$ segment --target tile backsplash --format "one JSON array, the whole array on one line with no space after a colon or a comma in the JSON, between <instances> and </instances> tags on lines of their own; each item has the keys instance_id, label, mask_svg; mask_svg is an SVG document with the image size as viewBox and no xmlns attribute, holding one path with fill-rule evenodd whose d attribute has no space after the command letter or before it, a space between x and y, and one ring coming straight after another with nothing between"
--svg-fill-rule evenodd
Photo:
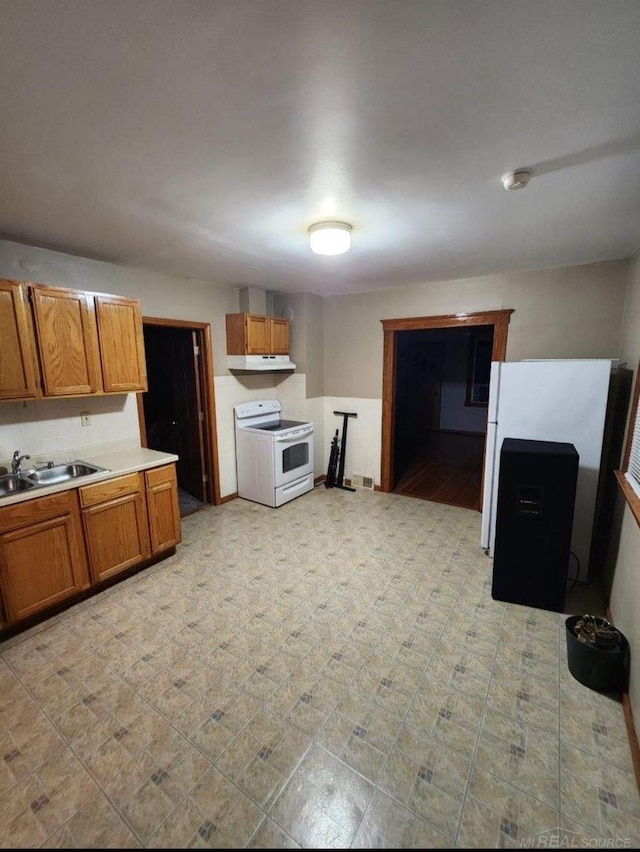
<instances>
[{"instance_id":1,"label":"tile backsplash","mask_svg":"<svg viewBox=\"0 0 640 852\"><path fill-rule=\"evenodd\" d=\"M136 399L135 393L84 398L42 400L23 402L0 402L0 463L12 458L15 449L30 454L33 460L44 460L42 456L58 454L66 450L97 446L116 441L133 440L139 445L140 439ZM83 426L81 422L81 412L88 412L90 419L89 425Z\"/></svg>"}]
</instances>

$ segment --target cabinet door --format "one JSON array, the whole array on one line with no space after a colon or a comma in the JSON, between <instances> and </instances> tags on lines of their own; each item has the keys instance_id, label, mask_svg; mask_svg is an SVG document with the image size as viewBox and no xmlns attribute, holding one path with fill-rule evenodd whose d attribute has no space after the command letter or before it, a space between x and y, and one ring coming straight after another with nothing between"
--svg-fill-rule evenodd
<instances>
[{"instance_id":1,"label":"cabinet door","mask_svg":"<svg viewBox=\"0 0 640 852\"><path fill-rule=\"evenodd\" d=\"M96 295L95 299L102 366L102 375L105 392L117 392L147 391L147 381L142 320L139 300L113 296Z\"/></svg>"},{"instance_id":2,"label":"cabinet door","mask_svg":"<svg viewBox=\"0 0 640 852\"><path fill-rule=\"evenodd\" d=\"M90 570L93 580L97 582L108 578L147 559L150 555L147 517L143 494L139 492L121 497L83 510L83 519Z\"/></svg>"},{"instance_id":3,"label":"cabinet door","mask_svg":"<svg viewBox=\"0 0 640 852\"><path fill-rule=\"evenodd\" d=\"M38 395L35 353L35 346L30 318L27 286L21 283L0 279L0 399L17 399L32 398Z\"/></svg>"},{"instance_id":4,"label":"cabinet door","mask_svg":"<svg viewBox=\"0 0 640 852\"><path fill-rule=\"evenodd\" d=\"M70 597L86 587L86 564L79 525L70 513L16 529L0 536L0 578L8 623L15 622L34 614Z\"/></svg>"},{"instance_id":5,"label":"cabinet door","mask_svg":"<svg viewBox=\"0 0 640 852\"><path fill-rule=\"evenodd\" d=\"M289 354L289 321L285 319L275 318L270 318L271 328L271 341L270 354Z\"/></svg>"},{"instance_id":6,"label":"cabinet door","mask_svg":"<svg viewBox=\"0 0 640 852\"><path fill-rule=\"evenodd\" d=\"M99 365L98 341L92 300L85 292L33 285L33 303L45 396L81 395L99 392L102 388Z\"/></svg>"},{"instance_id":7,"label":"cabinet door","mask_svg":"<svg viewBox=\"0 0 640 852\"><path fill-rule=\"evenodd\" d=\"M147 500L152 552L154 554L176 546L181 540L181 531L177 481L176 476L175 465L171 464L145 472Z\"/></svg>"},{"instance_id":8,"label":"cabinet door","mask_svg":"<svg viewBox=\"0 0 640 852\"><path fill-rule=\"evenodd\" d=\"M271 337L269 317L264 316L257 316L246 314L246 354L270 354Z\"/></svg>"}]
</instances>

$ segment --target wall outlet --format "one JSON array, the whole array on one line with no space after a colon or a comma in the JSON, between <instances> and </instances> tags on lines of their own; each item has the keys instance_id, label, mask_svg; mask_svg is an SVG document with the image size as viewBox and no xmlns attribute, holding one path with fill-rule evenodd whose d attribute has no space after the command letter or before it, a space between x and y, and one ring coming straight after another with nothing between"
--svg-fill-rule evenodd
<instances>
[{"instance_id":1,"label":"wall outlet","mask_svg":"<svg viewBox=\"0 0 640 852\"><path fill-rule=\"evenodd\" d=\"M83 426L87 426L91 425L91 417L90 412L86 411L82 411L80 417L81 415L81 425Z\"/></svg>"}]
</instances>

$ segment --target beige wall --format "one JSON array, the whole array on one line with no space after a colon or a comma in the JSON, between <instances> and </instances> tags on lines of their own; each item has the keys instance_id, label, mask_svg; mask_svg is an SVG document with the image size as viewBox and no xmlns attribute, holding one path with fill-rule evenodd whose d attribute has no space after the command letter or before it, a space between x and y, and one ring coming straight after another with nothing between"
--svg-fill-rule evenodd
<instances>
[{"instance_id":1,"label":"beige wall","mask_svg":"<svg viewBox=\"0 0 640 852\"><path fill-rule=\"evenodd\" d=\"M106 292L140 298L143 315L211 323L211 329L215 374L229 374L226 366L226 339L225 314L239 311L239 288L223 286L92 260L7 241L0 239L0 277L44 283L51 285Z\"/></svg>"},{"instance_id":2,"label":"beige wall","mask_svg":"<svg viewBox=\"0 0 640 852\"><path fill-rule=\"evenodd\" d=\"M422 316L514 308L509 329L507 359L546 358L617 357L628 265L627 260L576 266L512 273L382 290L354 295L329 297L324 300L324 393L331 396L381 398L383 334L380 320L412 316Z\"/></svg>"},{"instance_id":3,"label":"beige wall","mask_svg":"<svg viewBox=\"0 0 640 852\"><path fill-rule=\"evenodd\" d=\"M226 368L225 313L239 311L240 288L223 286L105 263L0 240L0 276L140 297L144 315L210 322L214 359L221 495L226 496L236 490L233 405L250 399L276 397L287 403L287 415L305 416L317 423L317 475L325 470L329 446L322 429L327 420L327 436L334 432L333 408L356 411L360 399L363 405L347 457L347 476L351 455L360 472L379 480L380 438L379 402L382 392L382 318L513 308L507 356L511 361L526 357L617 357L628 261L620 261L427 284L326 299L307 293L273 296L274 311L283 315L288 306L294 311L291 326L292 357L298 368L295 375L232 376ZM640 285L634 290L637 307L630 300L629 311L640 316ZM629 327L625 348L631 351L635 338L633 328ZM354 455L359 448L364 455L361 460Z\"/></svg>"},{"instance_id":4,"label":"beige wall","mask_svg":"<svg viewBox=\"0 0 640 852\"><path fill-rule=\"evenodd\" d=\"M627 637L631 650L631 673L629 693L637 729L640 718L640 667L638 661L640 654L640 530L632 513L624 504L622 526L611 592L610 606L615 624ZM640 250L631 261L627 296L622 323L621 340L621 354L631 368L636 370L640 356Z\"/></svg>"},{"instance_id":5,"label":"beige wall","mask_svg":"<svg viewBox=\"0 0 640 852\"><path fill-rule=\"evenodd\" d=\"M323 367L324 353L323 298L310 293L276 294L273 299L274 313L278 316L291 317L290 353L293 361L296 365L296 371L306 374L306 394L308 398L321 397L324 392L323 386L324 372Z\"/></svg>"},{"instance_id":6,"label":"beige wall","mask_svg":"<svg viewBox=\"0 0 640 852\"><path fill-rule=\"evenodd\" d=\"M292 294L273 294L273 310L274 316L290 318L290 358L296 365L296 371L306 373L307 365L307 333L305 299L305 293L296 293Z\"/></svg>"},{"instance_id":7,"label":"beige wall","mask_svg":"<svg viewBox=\"0 0 640 852\"><path fill-rule=\"evenodd\" d=\"M308 398L324 396L324 325L323 321L324 307L324 299L316 295L305 293L306 303L307 337L307 394Z\"/></svg>"},{"instance_id":8,"label":"beige wall","mask_svg":"<svg viewBox=\"0 0 640 852\"><path fill-rule=\"evenodd\" d=\"M0 239L0 277L44 283L57 286L100 291L140 298L143 315L210 323L214 363L220 492L223 497L236 491L235 433L233 405L250 400L277 397L283 393L292 398L302 385L293 382L292 377L275 374L230 374L226 366L226 337L225 314L239 311L240 287L224 286L142 270L41 249ZM80 404L76 401L52 400L29 404L30 420L25 425L23 411L12 417L16 407L3 408L0 420L0 459L14 448L16 428L21 428L26 441L34 430L42 431L41 422L45 417L66 416L70 406L79 419L79 408L90 409L90 405ZM102 435L108 425L96 407L93 428L96 434ZM293 385L289 391L283 387L287 381ZM122 412L128 411L123 397Z\"/></svg>"}]
</instances>

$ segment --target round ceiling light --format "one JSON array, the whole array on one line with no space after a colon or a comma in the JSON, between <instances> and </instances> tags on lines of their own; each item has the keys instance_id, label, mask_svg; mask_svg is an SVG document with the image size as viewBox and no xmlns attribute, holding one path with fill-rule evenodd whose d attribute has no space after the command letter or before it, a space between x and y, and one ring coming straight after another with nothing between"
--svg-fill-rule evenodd
<instances>
[{"instance_id":1,"label":"round ceiling light","mask_svg":"<svg viewBox=\"0 0 640 852\"><path fill-rule=\"evenodd\" d=\"M324 255L336 255L344 253L349 250L351 242L351 226L347 223L332 221L327 221L314 224L309 228L310 242L311 249L314 253Z\"/></svg>"},{"instance_id":2,"label":"round ceiling light","mask_svg":"<svg viewBox=\"0 0 640 852\"><path fill-rule=\"evenodd\" d=\"M530 169L518 169L518 170L504 174L501 178L501 182L506 190L515 190L525 188L534 172Z\"/></svg>"}]
</instances>

